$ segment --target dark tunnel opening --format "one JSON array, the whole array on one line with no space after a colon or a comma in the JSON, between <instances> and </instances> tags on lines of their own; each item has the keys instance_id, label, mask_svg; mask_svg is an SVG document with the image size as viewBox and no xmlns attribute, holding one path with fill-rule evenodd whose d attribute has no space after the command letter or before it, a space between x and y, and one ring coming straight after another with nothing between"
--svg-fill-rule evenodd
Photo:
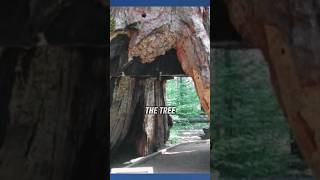
<instances>
[{"instance_id":1,"label":"dark tunnel opening","mask_svg":"<svg viewBox=\"0 0 320 180\"><path fill-rule=\"evenodd\" d=\"M156 57L155 60L150 63L141 63L140 57L134 57L132 61L128 61L128 50L129 40L128 36L124 35L119 35L111 41L110 52L111 56L110 57L110 77L128 76L135 77L156 77L160 75L165 76L185 75L177 56L177 51L173 48L169 50L163 55Z\"/></svg>"}]
</instances>

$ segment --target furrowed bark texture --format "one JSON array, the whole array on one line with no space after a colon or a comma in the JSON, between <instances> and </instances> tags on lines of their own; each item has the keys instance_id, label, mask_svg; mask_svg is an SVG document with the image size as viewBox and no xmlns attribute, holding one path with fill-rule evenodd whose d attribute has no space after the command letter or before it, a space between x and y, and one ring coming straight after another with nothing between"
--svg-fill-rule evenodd
<instances>
[{"instance_id":1,"label":"furrowed bark texture","mask_svg":"<svg viewBox=\"0 0 320 180\"><path fill-rule=\"evenodd\" d=\"M185 8L153 7L151 8L111 8L111 15L115 22L115 29L110 38L111 44L111 63L113 67L110 69L113 82L111 90L111 120L110 124L111 146L113 152L123 143L133 144L139 155L146 155L156 150L164 144L168 137L168 117L161 115L146 115L142 112L137 118L138 111L143 111L146 106L164 106L164 93L163 80L159 80L158 74L174 75L178 73L180 68L169 68L172 70L165 70L172 66L176 67L176 60L178 60L181 68L185 74L193 78L194 83L202 106L209 116L210 110L210 78L209 63L210 43L208 34L210 17L209 8ZM130 76L130 73L136 76L153 75L158 78L138 78L118 77L122 75ZM133 70L134 64L140 63L140 68ZM132 135L131 131L138 131ZM117 34L127 34L127 38L123 35ZM130 140L130 137L136 141ZM152 69L153 73L148 70Z\"/></svg>"},{"instance_id":2,"label":"furrowed bark texture","mask_svg":"<svg viewBox=\"0 0 320 180\"><path fill-rule=\"evenodd\" d=\"M104 177L106 164L103 160L107 157L106 133L107 129L105 105L106 101L106 86L100 86L105 83L105 48L80 48L52 47L48 46L27 49L21 48L6 48L1 52L0 63L1 70L0 81L1 100L1 124L0 165L0 179L7 180L16 180L71 179L81 177L92 179Z\"/></svg>"},{"instance_id":3,"label":"furrowed bark texture","mask_svg":"<svg viewBox=\"0 0 320 180\"><path fill-rule=\"evenodd\" d=\"M108 154L107 141L107 115L106 106L107 102L106 67L106 44L105 40L107 25L107 4L103 1L98 1L85 0L81 1L69 0L53 1L26 0L22 1L0 1L0 20L2 24L0 30L0 180L31 180L56 179L60 180L81 179L104 179L107 166L107 158Z\"/></svg>"},{"instance_id":4,"label":"furrowed bark texture","mask_svg":"<svg viewBox=\"0 0 320 180\"><path fill-rule=\"evenodd\" d=\"M169 132L167 115L149 115L145 114L145 106L165 106L164 97L164 81L155 79L155 78L142 79L127 77L119 77L111 80L113 90L110 112L110 143L112 151L115 151L118 147L124 143L128 146L131 145L130 150L134 151L143 156L151 153L163 146L168 138Z\"/></svg>"},{"instance_id":5,"label":"furrowed bark texture","mask_svg":"<svg viewBox=\"0 0 320 180\"><path fill-rule=\"evenodd\" d=\"M170 49L176 49L178 59L185 74L193 78L196 89L202 106L208 115L210 114L210 75L209 66L210 42L208 34L209 30L209 8L195 8L191 7L187 8L152 7L150 8L112 8L111 15L115 21L115 30L125 29L130 38L128 49L128 62L132 61L135 57L139 57L141 63L152 63L158 56L163 55Z\"/></svg>"},{"instance_id":6,"label":"furrowed bark texture","mask_svg":"<svg viewBox=\"0 0 320 180\"><path fill-rule=\"evenodd\" d=\"M112 153L116 152L118 148L128 148L129 151L133 151L142 156L152 153L164 145L169 136L168 115L149 115L145 114L145 106L165 106L164 95L165 95L164 88L165 79L160 77L152 76L145 77L145 69L144 65L135 70L135 76L123 76L121 71L127 63L128 55L128 51L127 47L129 42L127 36L118 36L111 43L110 72L111 70L110 85L110 146ZM160 66L156 66L150 69L156 69Z\"/></svg>"}]
</instances>

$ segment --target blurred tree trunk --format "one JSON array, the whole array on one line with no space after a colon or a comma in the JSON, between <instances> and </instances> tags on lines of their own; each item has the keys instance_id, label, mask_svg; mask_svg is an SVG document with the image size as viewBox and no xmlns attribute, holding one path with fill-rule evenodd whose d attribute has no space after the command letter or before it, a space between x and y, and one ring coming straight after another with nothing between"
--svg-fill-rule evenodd
<instances>
[{"instance_id":1,"label":"blurred tree trunk","mask_svg":"<svg viewBox=\"0 0 320 180\"><path fill-rule=\"evenodd\" d=\"M78 177L89 179L96 179L103 178L106 166L107 152L105 143L107 127L105 106L107 96L105 84L105 48L73 48L44 46L30 49L20 48L5 48L0 55L0 78L1 106L0 165L0 180L18 180L69 179L79 179Z\"/></svg>"},{"instance_id":2,"label":"blurred tree trunk","mask_svg":"<svg viewBox=\"0 0 320 180\"><path fill-rule=\"evenodd\" d=\"M225 0L228 7L230 18L234 26L244 38L250 40L254 45L262 50L268 62L273 85L292 131L302 153L305 159L310 166L316 178L320 180L320 123L319 119L320 115L320 53L319 55L320 43L319 18L320 5L319 1L304 1L296 0L288 1L268 0L270 1L236 0Z\"/></svg>"}]
</instances>

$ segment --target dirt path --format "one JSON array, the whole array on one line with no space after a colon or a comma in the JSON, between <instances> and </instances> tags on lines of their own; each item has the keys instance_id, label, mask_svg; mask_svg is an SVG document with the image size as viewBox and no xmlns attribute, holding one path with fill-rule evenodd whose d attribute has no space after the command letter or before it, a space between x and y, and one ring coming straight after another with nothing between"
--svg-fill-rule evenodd
<instances>
[{"instance_id":1,"label":"dirt path","mask_svg":"<svg viewBox=\"0 0 320 180\"><path fill-rule=\"evenodd\" d=\"M168 146L172 146L176 144L182 143L189 142L197 141L202 139L201 137L205 135L203 129L204 128L209 128L209 124L207 123L193 123L192 127L187 129L182 128L180 129L176 127L176 128L170 130L170 137L166 144ZM174 124L174 128L176 125L177 124Z\"/></svg>"},{"instance_id":2,"label":"dirt path","mask_svg":"<svg viewBox=\"0 0 320 180\"><path fill-rule=\"evenodd\" d=\"M191 173L210 172L210 141L197 141L195 142L178 145L168 150L163 152L144 162L138 165L131 167L152 167L154 173L160 173L167 172L171 173L176 172L186 172Z\"/></svg>"}]
</instances>

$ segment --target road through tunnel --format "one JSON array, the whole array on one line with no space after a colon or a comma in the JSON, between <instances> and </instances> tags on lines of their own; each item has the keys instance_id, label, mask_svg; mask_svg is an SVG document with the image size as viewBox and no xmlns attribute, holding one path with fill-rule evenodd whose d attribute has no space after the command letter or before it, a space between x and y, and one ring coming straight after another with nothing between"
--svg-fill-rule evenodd
<instances>
[{"instance_id":1,"label":"road through tunnel","mask_svg":"<svg viewBox=\"0 0 320 180\"><path fill-rule=\"evenodd\" d=\"M163 147L169 136L169 128L168 115L145 115L145 106L165 106L165 83L167 79L171 79L174 76L186 76L183 71L177 58L175 49L171 49L164 54L156 58L153 62L146 64L140 63L138 56L129 62L120 60L123 58L127 60L127 52L128 38L122 35L111 41L111 51L116 53L111 55L110 69L111 72L110 101L111 106L110 111L111 114L110 123L111 146L112 152L123 149L131 151L137 156L141 156L149 154L157 150L158 148ZM120 42L123 46L117 46ZM114 50L119 47L122 50ZM131 147L129 149L124 147Z\"/></svg>"},{"instance_id":2,"label":"road through tunnel","mask_svg":"<svg viewBox=\"0 0 320 180\"><path fill-rule=\"evenodd\" d=\"M204 21L204 17L208 16L208 9L194 8L181 8L175 9L169 8L153 8L149 9L129 8L112 8L111 13L112 17L115 21L115 28L110 38L110 77L111 83L110 106L110 143L112 152L118 151L123 142L134 145L135 150L141 157L151 153L164 146L169 137L170 120L168 115L148 115L144 114L137 118L136 111L141 109L135 107L142 105L143 109L147 106L159 107L166 106L165 97L165 84L166 80L171 79L175 76L188 76L192 77L194 83L202 106L206 113L209 114L209 73L209 39L204 24L195 23L195 21ZM206 33L198 36L193 32L192 27L199 28L197 33ZM128 137L136 128L141 129L136 131L135 137ZM133 24L142 24L141 28L137 27L133 28ZM189 10L195 11L195 14L191 18ZM142 9L146 15L146 17L141 16ZM142 124L136 126L137 123L142 119ZM164 17L156 14L162 14L169 17ZM186 19L182 20L181 14ZM190 18L190 22L184 21Z\"/></svg>"},{"instance_id":3,"label":"road through tunnel","mask_svg":"<svg viewBox=\"0 0 320 180\"><path fill-rule=\"evenodd\" d=\"M167 106L166 97L166 81L178 77L180 78L189 76L184 71L179 60L177 50L174 48L169 49L162 55L157 56L152 62L146 63L142 63L140 57L134 57L128 63L128 50L129 38L125 35L118 35L112 39L110 49L111 53L110 64L110 78L111 82L110 91L110 138L112 158L111 167L123 167L128 160L147 155L165 147L170 135L170 128L172 125L172 118L167 114L162 115L160 114L156 115L145 114L145 106ZM194 86L192 85L194 96L198 99ZM189 82L193 84L192 78L189 78ZM203 110L203 116L206 116Z\"/></svg>"}]
</instances>

